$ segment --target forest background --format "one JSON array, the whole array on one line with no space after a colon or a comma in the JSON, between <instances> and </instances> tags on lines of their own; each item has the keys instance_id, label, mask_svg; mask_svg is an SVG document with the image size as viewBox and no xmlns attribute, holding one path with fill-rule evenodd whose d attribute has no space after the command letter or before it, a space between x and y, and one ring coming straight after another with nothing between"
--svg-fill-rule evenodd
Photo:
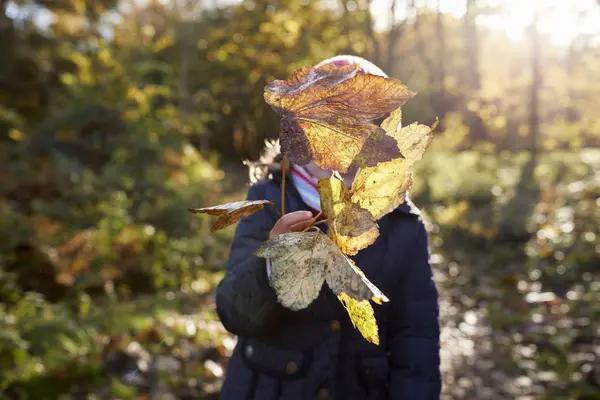
<instances>
[{"instance_id":1,"label":"forest background","mask_svg":"<svg viewBox=\"0 0 600 400\"><path fill-rule=\"evenodd\" d=\"M600 94L600 3L594 0L436 0L249 1L189 0L0 0L0 377L0 399L216 399L235 339L226 333L214 315L213 289L222 276L233 229L211 235L209 218L194 217L186 210L243 198L249 178L241 160L257 158L266 139L278 136L278 117L263 100L263 85L274 79L285 79L297 68L337 54L356 54L370 59L419 94L403 107L405 122L441 123L425 159L418 165L412 196L427 220L436 279L440 292L444 399L600 399L600 121L597 102Z\"/></svg>"}]
</instances>

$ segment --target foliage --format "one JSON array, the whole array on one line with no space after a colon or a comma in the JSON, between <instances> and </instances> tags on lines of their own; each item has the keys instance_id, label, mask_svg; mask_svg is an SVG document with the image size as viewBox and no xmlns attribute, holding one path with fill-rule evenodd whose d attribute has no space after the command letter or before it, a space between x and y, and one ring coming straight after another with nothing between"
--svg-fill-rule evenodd
<instances>
[{"instance_id":1,"label":"foliage","mask_svg":"<svg viewBox=\"0 0 600 400\"><path fill-rule=\"evenodd\" d=\"M446 317L442 316L442 357L449 366L445 377L447 398L511 398L527 395L537 398L563 398L592 399L600 392L593 374L598 373L593 358L597 325L590 317L598 313L599 288L597 284L600 210L597 205L600 182L595 172L599 167L600 154L596 148L577 152L561 152L542 155L533 160L528 153L498 155L472 151L455 154L439 150L416 166L413 198L427 210L431 240L432 259L441 296L441 309L447 308Z\"/></svg>"},{"instance_id":2,"label":"foliage","mask_svg":"<svg viewBox=\"0 0 600 400\"><path fill-rule=\"evenodd\" d=\"M286 81L277 80L268 84L265 88L265 101L282 115L280 140L282 152L295 164L304 165L313 162L321 168L346 173L349 167L359 160L374 165L400 155L394 142L389 140L372 121L385 115L404 104L413 94L400 81L360 72L356 65L342 66L326 65L318 67L305 67L298 70Z\"/></svg>"},{"instance_id":3,"label":"foliage","mask_svg":"<svg viewBox=\"0 0 600 400\"><path fill-rule=\"evenodd\" d=\"M300 68L286 81L277 80L265 86L265 100L282 116L281 147L284 159L303 165L313 162L322 168L333 170L333 178L320 180L318 186L323 213L327 217L329 241L320 231L293 233L269 241L256 252L260 257L273 259L273 273L268 277L281 305L294 310L306 308L316 299L325 281L336 295L347 294L340 298L354 324L368 329L359 329L370 342L379 343L373 309L358 304L372 297L378 303L388 300L375 286L370 283L359 268L343 254L354 255L374 242L379 235L377 225L371 213L377 214L380 218L402 203L411 181L408 169L416 160L420 159L431 139L430 128L415 124L401 130L401 113L398 107L414 95L399 81L366 73L359 73L359 65L345 66L328 65ZM214 223L213 229L223 228L243 214L247 216L262 209L263 201L253 203L239 202L190 211L218 214L228 219ZM358 176L368 176L359 181L351 196L342 179L334 177L340 172L346 172L351 165L358 167ZM391 112L390 116L379 127L371 121ZM285 192L285 169L282 184L282 200ZM362 208L359 204L361 199L372 208ZM383 150L391 146L392 150L404 149L403 153ZM347 296L355 301L344 301ZM379 174L375 179L373 169ZM374 205L374 200L384 203ZM359 200L352 202L355 195Z\"/></svg>"},{"instance_id":4,"label":"foliage","mask_svg":"<svg viewBox=\"0 0 600 400\"><path fill-rule=\"evenodd\" d=\"M206 294L219 280L213 271L220 266L227 253L227 235L199 241L191 233L209 232L209 226L190 220L180 204L212 202L220 196L222 173L191 144L188 133L204 129L202 123L185 116L178 107L173 81L156 79L156 72L165 65L158 59L163 52L150 42L132 48L81 31L68 41L57 26L47 38L55 47L49 70L57 74L52 91L53 102L23 108L11 97L3 98L3 110L16 117L4 121L1 156L3 163L0 215L0 397L21 399L87 395L133 397L132 392L181 390L182 379L158 388L151 374L164 374L164 368L146 357L147 348L170 358L184 343L202 342L199 350L219 345L218 329L198 334L198 321L188 323L195 331L186 332L186 324L168 322L174 313L197 315L199 308L206 308ZM43 46L35 48L35 43L23 42L21 46L49 56ZM144 60L131 59L125 64L119 53L130 51ZM190 376L205 377L204 358ZM138 376L133 382L122 376Z\"/></svg>"},{"instance_id":5,"label":"foliage","mask_svg":"<svg viewBox=\"0 0 600 400\"><path fill-rule=\"evenodd\" d=\"M373 61L394 77L401 77L419 94L403 107L405 121L432 121L439 115L440 127L430 151L434 155L417 164L411 196L428 217L436 279L442 299L444 398L594 398L600 393L597 361L598 299L598 158L599 130L597 114L599 52L595 33L578 34L562 46L541 36L538 147L531 148L531 111L533 40L513 40L484 21L503 16L485 0L467 1L471 9L463 18L417 6L418 2L390 2L399 17L381 30L372 27L384 19L368 1L312 2L255 0L228 4L217 2L165 1L134 2L17 0L0 2L0 263L0 397L9 399L72 398L128 398L162 394L178 398L208 398L218 391L226 359L235 341L221 331L209 293L220 277L230 229L210 236L207 221L187 216L185 204L204 206L232 200L248 175L225 162L219 164L228 174L224 180L215 162L257 157L265 138L278 137L278 117L264 101L262 90L267 82L336 54L358 54ZM565 28L574 23L564 14ZM237 190L223 196L220 188Z\"/></svg>"},{"instance_id":6,"label":"foliage","mask_svg":"<svg viewBox=\"0 0 600 400\"><path fill-rule=\"evenodd\" d=\"M371 299L379 303L388 300L360 271L351 260L344 256L331 240L321 232L321 230L306 232L295 232L283 234L264 243L257 251L257 256L272 259L270 280L281 304L293 310L298 310L308 307L318 296L324 281L336 295L344 293L359 301Z\"/></svg>"}]
</instances>

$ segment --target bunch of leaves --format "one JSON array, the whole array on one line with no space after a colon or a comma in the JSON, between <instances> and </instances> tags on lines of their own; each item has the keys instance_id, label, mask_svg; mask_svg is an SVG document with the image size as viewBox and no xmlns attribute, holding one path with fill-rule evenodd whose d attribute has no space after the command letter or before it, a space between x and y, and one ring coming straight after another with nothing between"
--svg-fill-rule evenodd
<instances>
[{"instance_id":1,"label":"bunch of leaves","mask_svg":"<svg viewBox=\"0 0 600 400\"><path fill-rule=\"evenodd\" d=\"M308 307L317 297L325 281L344 305L353 323L368 341L379 344L378 330L370 300L379 304L389 300L364 274L349 257L370 246L379 236L377 221L403 203L412 183L410 169L422 156L431 140L431 127L415 123L402 128L400 107L415 94L398 80L360 72L357 65L336 66L328 65L317 68L307 67L299 69L286 81L276 80L265 87L265 101L282 115L280 143L285 159L301 166L313 162L323 169L332 171L332 177L318 182L322 210L328 226L327 235L313 225L302 232L283 234L264 243L256 252L257 256L270 259L271 265L270 282L281 304L289 309L298 310ZM265 200L229 203L219 206L189 210L195 213L220 215L212 230L220 229L273 203ZM350 191L338 174L344 173L353 168L359 168ZM372 121L388 114L388 118L379 126ZM285 190L285 178L282 183L282 194Z\"/></svg>"}]
</instances>

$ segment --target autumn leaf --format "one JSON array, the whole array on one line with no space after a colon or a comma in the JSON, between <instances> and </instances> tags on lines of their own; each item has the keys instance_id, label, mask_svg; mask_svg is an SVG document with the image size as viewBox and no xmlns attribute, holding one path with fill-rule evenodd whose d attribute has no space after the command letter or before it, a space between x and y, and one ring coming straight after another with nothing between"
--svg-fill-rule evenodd
<instances>
[{"instance_id":1,"label":"autumn leaf","mask_svg":"<svg viewBox=\"0 0 600 400\"><path fill-rule=\"evenodd\" d=\"M256 252L257 256L269 259L271 263L270 284L276 292L279 302L284 306L292 310L298 310L308 307L318 296L324 281L336 295L345 292L350 296L358 300L376 298L381 301L387 301L386 297L366 278L348 258L344 256L331 240L320 231L307 231L282 234L264 243Z\"/></svg>"},{"instance_id":2,"label":"autumn leaf","mask_svg":"<svg viewBox=\"0 0 600 400\"><path fill-rule=\"evenodd\" d=\"M271 264L270 271L270 284L276 292L279 302L284 306L292 310L299 310L307 307L317 298L325 279L325 274L328 266L343 264L343 257L327 237L320 232L295 232L280 235L276 238L266 242L256 251L257 256L270 259Z\"/></svg>"},{"instance_id":3,"label":"autumn leaf","mask_svg":"<svg viewBox=\"0 0 600 400\"><path fill-rule=\"evenodd\" d=\"M432 128L423 124L414 123L405 127L401 127L401 112L398 108L380 125L386 130L387 134L395 139L399 146L402 157L387 162L383 162L373 167L366 167L359 169L352 186L352 201L370 212L376 221L396 208L405 201L406 194L410 190L412 183L412 176L410 170L414 163L421 159L432 138Z\"/></svg>"},{"instance_id":4,"label":"autumn leaf","mask_svg":"<svg viewBox=\"0 0 600 400\"><path fill-rule=\"evenodd\" d=\"M333 65L325 65L318 68L305 67L297 71L286 81L277 80L265 86L264 100L277 112L282 115L280 140L282 151L293 164L304 165L313 160L320 168L345 172L361 152L365 153L360 159L362 163L388 160L399 154L394 148L395 144L377 139L384 138L383 131L371 121L399 107L415 94L398 80L359 72L358 65L337 66ZM367 141L373 135L375 140Z\"/></svg>"},{"instance_id":5,"label":"autumn leaf","mask_svg":"<svg viewBox=\"0 0 600 400\"><path fill-rule=\"evenodd\" d=\"M225 228L239 221L241 218L249 216L262 209L265 204L273 205L273 202L265 200L256 200L239 201L205 208L187 209L194 214L199 213L213 215L217 215L218 217L211 228L212 232Z\"/></svg>"},{"instance_id":6,"label":"autumn leaf","mask_svg":"<svg viewBox=\"0 0 600 400\"><path fill-rule=\"evenodd\" d=\"M371 343L379 345L379 335L377 322L374 315L374 311L372 306L368 300L358 301L352 298L345 293L339 293L338 298L345 308L354 327L359 330L359 331L364 338Z\"/></svg>"},{"instance_id":7,"label":"autumn leaf","mask_svg":"<svg viewBox=\"0 0 600 400\"><path fill-rule=\"evenodd\" d=\"M358 168L373 167L382 162L390 161L394 159L403 157L400 151L396 140L391 136L386 134L385 130L380 128L368 137L361 150L356 156L352 163L351 168Z\"/></svg>"},{"instance_id":8,"label":"autumn leaf","mask_svg":"<svg viewBox=\"0 0 600 400\"><path fill-rule=\"evenodd\" d=\"M371 282L366 277L363 273L350 258L344 256L347 265L342 268L331 269L327 272L325 280L332 291L337 295L343 292L347 294L352 298L359 301L371 299L378 304L389 301L387 297Z\"/></svg>"},{"instance_id":9,"label":"autumn leaf","mask_svg":"<svg viewBox=\"0 0 600 400\"><path fill-rule=\"evenodd\" d=\"M343 181L334 176L330 178L318 180L318 190L320 194L321 203L321 207L328 220L328 235L342 252L349 255L355 255L362 249L367 247L373 243L379 235L378 228L369 211L366 210L351 201L351 197Z\"/></svg>"}]
</instances>

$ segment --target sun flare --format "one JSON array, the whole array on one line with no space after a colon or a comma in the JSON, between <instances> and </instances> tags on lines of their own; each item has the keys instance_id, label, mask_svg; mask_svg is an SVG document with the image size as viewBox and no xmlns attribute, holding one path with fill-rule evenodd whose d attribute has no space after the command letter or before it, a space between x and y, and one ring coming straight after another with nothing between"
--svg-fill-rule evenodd
<instances>
[{"instance_id":1,"label":"sun flare","mask_svg":"<svg viewBox=\"0 0 600 400\"><path fill-rule=\"evenodd\" d=\"M567 45L578 36L600 34L600 8L596 0L482 0L475 3L481 8L489 9L491 13L479 15L476 21L479 25L504 32L510 39L518 41L523 39L527 28L534 20L534 16L538 14L538 28L541 34L547 37L552 43L560 45ZM458 18L462 17L466 10L466 0L417 0L415 6L439 9L444 13L450 14ZM385 29L389 21L390 0L377 0L372 3L372 12L377 16L377 26L381 29ZM397 7L395 19L400 20L411 16L410 11L402 7Z\"/></svg>"}]
</instances>

